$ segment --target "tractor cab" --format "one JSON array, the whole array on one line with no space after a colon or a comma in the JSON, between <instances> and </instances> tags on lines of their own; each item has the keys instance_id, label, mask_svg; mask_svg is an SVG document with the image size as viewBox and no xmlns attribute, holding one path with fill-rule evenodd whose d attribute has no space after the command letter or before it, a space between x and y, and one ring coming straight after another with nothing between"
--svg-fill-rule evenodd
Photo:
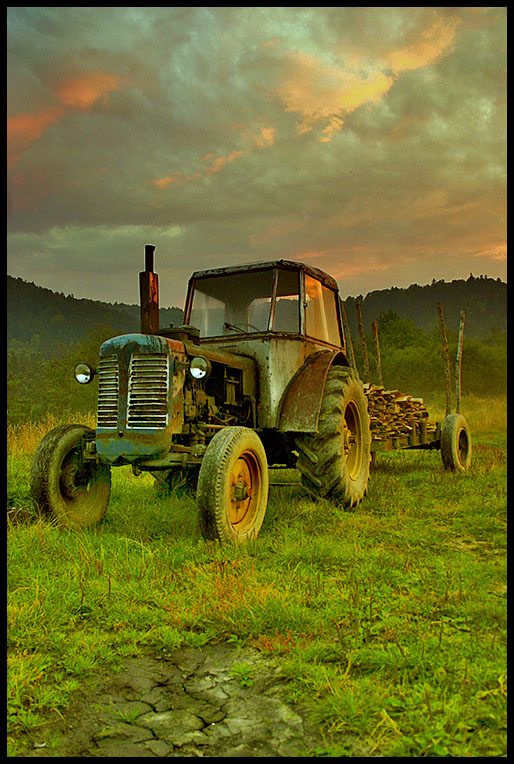
<instances>
[{"instance_id":1,"label":"tractor cab","mask_svg":"<svg viewBox=\"0 0 514 764\"><path fill-rule=\"evenodd\" d=\"M218 339L240 335L251 335L267 333L292 335L339 347L344 346L337 284L334 279L324 272L301 263L285 260L200 271L195 272L190 279L183 323L197 327L201 338Z\"/></svg>"}]
</instances>

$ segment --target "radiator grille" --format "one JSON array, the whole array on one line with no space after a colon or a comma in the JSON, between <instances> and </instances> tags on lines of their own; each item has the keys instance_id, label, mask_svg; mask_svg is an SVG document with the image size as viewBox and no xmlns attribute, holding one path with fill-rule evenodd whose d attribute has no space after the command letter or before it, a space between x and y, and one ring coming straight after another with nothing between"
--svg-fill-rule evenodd
<instances>
[{"instance_id":1,"label":"radiator grille","mask_svg":"<svg viewBox=\"0 0 514 764\"><path fill-rule=\"evenodd\" d=\"M168 356L164 354L136 353L131 356L129 375L127 428L162 428L167 426L168 420L168 379L169 375Z\"/></svg>"},{"instance_id":2,"label":"radiator grille","mask_svg":"<svg viewBox=\"0 0 514 764\"><path fill-rule=\"evenodd\" d=\"M99 368L98 406L97 417L98 427L105 428L117 428L117 417L119 386L119 373L117 356L113 354L100 359Z\"/></svg>"}]
</instances>

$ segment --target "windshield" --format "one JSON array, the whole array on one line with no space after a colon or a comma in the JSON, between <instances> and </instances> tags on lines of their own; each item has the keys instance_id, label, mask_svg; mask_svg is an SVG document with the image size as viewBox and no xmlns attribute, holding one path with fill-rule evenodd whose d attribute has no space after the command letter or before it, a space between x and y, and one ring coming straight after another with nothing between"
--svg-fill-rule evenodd
<instances>
[{"instance_id":1,"label":"windshield","mask_svg":"<svg viewBox=\"0 0 514 764\"><path fill-rule=\"evenodd\" d=\"M240 274L225 274L221 276L210 276L197 279L195 283L192 307L189 323L199 328L201 337L211 337L225 335L268 331L299 332L299 275L297 271L279 270L274 315L270 318L273 289L273 269L259 271L252 271Z\"/></svg>"}]
</instances>

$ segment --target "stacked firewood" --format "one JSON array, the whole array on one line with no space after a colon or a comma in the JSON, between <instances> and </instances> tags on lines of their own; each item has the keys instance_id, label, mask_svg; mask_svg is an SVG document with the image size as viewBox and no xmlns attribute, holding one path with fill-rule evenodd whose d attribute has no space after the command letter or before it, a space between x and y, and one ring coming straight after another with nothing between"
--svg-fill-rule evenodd
<instances>
[{"instance_id":1,"label":"stacked firewood","mask_svg":"<svg viewBox=\"0 0 514 764\"><path fill-rule=\"evenodd\" d=\"M370 427L373 439L378 440L408 436L413 433L419 433L422 426L426 426L426 431L429 436L436 429L436 425L428 424L427 419L429 415L423 398L418 398L403 394L398 390L387 390L382 386L365 383L364 388L368 403L368 410L370 417Z\"/></svg>"}]
</instances>

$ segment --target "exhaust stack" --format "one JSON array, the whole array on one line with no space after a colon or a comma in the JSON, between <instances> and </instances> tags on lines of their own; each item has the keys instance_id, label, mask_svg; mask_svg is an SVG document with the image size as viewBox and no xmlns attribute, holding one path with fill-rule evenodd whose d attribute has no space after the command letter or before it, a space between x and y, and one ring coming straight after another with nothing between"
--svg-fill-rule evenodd
<instances>
[{"instance_id":1,"label":"exhaust stack","mask_svg":"<svg viewBox=\"0 0 514 764\"><path fill-rule=\"evenodd\" d=\"M141 333L146 334L156 334L159 330L159 306L158 283L158 275L153 271L155 246L151 245L145 245L145 270L139 274L140 296L141 322Z\"/></svg>"}]
</instances>

